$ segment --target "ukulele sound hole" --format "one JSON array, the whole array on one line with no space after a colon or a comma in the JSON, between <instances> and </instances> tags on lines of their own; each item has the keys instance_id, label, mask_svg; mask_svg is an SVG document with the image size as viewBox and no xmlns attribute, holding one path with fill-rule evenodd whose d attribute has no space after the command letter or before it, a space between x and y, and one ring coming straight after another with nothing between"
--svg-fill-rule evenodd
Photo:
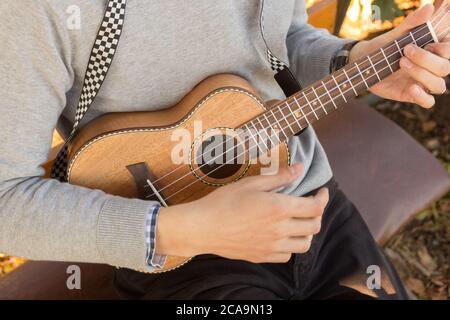
<instances>
[{"instance_id":1,"label":"ukulele sound hole","mask_svg":"<svg viewBox=\"0 0 450 320\"><path fill-rule=\"evenodd\" d=\"M245 163L244 154L245 154L243 146L238 141L235 137L231 137L223 134L221 135L214 135L207 138L201 143L201 147L197 150L196 154L199 170L205 175L213 179L224 179L232 176L240 170Z\"/></svg>"}]
</instances>

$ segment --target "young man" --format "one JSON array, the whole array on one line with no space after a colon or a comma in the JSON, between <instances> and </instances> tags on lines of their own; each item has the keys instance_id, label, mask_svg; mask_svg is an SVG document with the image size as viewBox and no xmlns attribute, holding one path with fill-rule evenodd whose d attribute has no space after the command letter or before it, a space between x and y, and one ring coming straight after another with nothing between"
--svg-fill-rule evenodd
<instances>
[{"instance_id":1,"label":"young man","mask_svg":"<svg viewBox=\"0 0 450 320\"><path fill-rule=\"evenodd\" d=\"M1 108L0 123L0 250L15 255L36 259L105 263L121 267L116 273L116 286L123 297L168 298L243 298L406 298L405 292L394 270L374 241L356 209L337 188L325 154L311 128L288 142L295 165L274 175L247 178L218 190L198 201L162 209L154 202L124 198L43 178L41 164L45 163L56 124L66 136L71 128L91 47L104 12L107 0L20 0L2 0L0 4L3 21L0 37ZM171 107L202 80L217 73L233 73L248 79L266 100L283 97L266 62L265 49L259 30L260 1L174 1L129 0L127 7L125 25L116 56L102 89L82 123L108 112L126 112L154 110ZM304 86L329 73L333 58L346 42L308 25L304 0L265 1L266 38L272 50L287 62ZM373 88L373 92L386 98L415 102L427 108L434 104L433 95L445 92L444 76L450 73L450 47L448 43L430 45L427 52L412 45L407 48L399 71ZM402 26L374 40L359 43L350 51L350 61L355 59L427 21L433 12L433 6L428 6L409 17ZM155 270L164 263L164 255L197 256L193 261L174 271L158 275L141 273L133 270ZM375 265L381 269L381 287L366 287L367 269ZM68 27L68 8L80 8L81 28ZM157 217L156 235L149 239L145 237L146 222ZM283 186L283 193L269 192ZM156 242L156 250L149 249Z\"/></svg>"}]
</instances>

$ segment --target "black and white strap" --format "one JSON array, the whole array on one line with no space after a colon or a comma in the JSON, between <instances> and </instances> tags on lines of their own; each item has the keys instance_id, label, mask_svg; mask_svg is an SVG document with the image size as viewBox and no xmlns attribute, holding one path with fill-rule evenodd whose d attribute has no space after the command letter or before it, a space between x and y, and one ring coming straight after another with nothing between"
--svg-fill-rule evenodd
<instances>
[{"instance_id":1,"label":"black and white strap","mask_svg":"<svg viewBox=\"0 0 450 320\"><path fill-rule=\"evenodd\" d=\"M124 24L126 4L127 0L109 0L105 12L103 19L96 38L91 52L84 80L80 98L77 106L74 124L71 133L66 141L64 146L58 154L52 168L51 177L63 182L67 182L67 170L68 142L72 139L76 132L82 119L91 106L99 91L106 77L116 52Z\"/></svg>"},{"instance_id":2,"label":"black and white strap","mask_svg":"<svg viewBox=\"0 0 450 320\"><path fill-rule=\"evenodd\" d=\"M265 37L264 26L264 15L265 1L261 0L260 17L260 28L261 36L263 40L266 47L266 53L269 64L271 68L274 72L279 72L287 68L287 64L281 60L274 54L272 52L270 49Z\"/></svg>"},{"instance_id":3,"label":"black and white strap","mask_svg":"<svg viewBox=\"0 0 450 320\"><path fill-rule=\"evenodd\" d=\"M266 49L266 53L268 62L271 68L274 73L274 78L277 83L284 93L286 97L288 97L301 90L301 86L299 82L294 75L290 69L287 63L278 58L270 49L268 42L266 41L264 29L264 16L265 0L261 0L260 17L260 29L261 37L265 45Z\"/></svg>"},{"instance_id":4,"label":"black and white strap","mask_svg":"<svg viewBox=\"0 0 450 320\"><path fill-rule=\"evenodd\" d=\"M52 168L51 177L63 182L67 182L67 171L68 143L76 133L81 121L91 106L100 89L112 63L122 32L125 16L126 0L109 0L105 12L102 23L100 27L92 49L84 80L82 91L77 108L73 127L71 133L66 141L64 146L58 154ZM277 74L282 71L289 70L286 63L279 59L270 49L264 35L264 7L265 1L261 0L260 23L260 29L261 35L266 47L267 59L272 70Z\"/></svg>"}]
</instances>

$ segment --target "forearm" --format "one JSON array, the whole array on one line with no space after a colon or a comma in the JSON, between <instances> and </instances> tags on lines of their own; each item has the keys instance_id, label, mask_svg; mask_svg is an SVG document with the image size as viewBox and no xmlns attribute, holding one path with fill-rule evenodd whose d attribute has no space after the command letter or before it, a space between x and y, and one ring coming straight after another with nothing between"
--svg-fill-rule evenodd
<instances>
[{"instance_id":1,"label":"forearm","mask_svg":"<svg viewBox=\"0 0 450 320\"><path fill-rule=\"evenodd\" d=\"M40 165L46 162L54 128L67 103L65 94L73 88L75 73L73 69L72 39L64 20L44 1L0 1L0 10L12 12L3 19L4 27L0 31L0 41L6 50L0 50L0 110L0 127L2 131L0 137L0 251L33 259L106 263L117 266L150 271L147 262L148 249L146 241L146 215L155 203L136 199L128 199L110 195L98 190L93 190L42 178L44 172Z\"/></svg>"},{"instance_id":2,"label":"forearm","mask_svg":"<svg viewBox=\"0 0 450 320\"><path fill-rule=\"evenodd\" d=\"M330 73L330 64L332 59L338 51L346 43L353 41L348 39L342 39L330 34L327 30L316 28L308 24L306 10L304 1L297 1L297 6L295 10L293 21L286 41L288 51L290 66L293 71L304 87L322 78Z\"/></svg>"},{"instance_id":3,"label":"forearm","mask_svg":"<svg viewBox=\"0 0 450 320\"><path fill-rule=\"evenodd\" d=\"M105 194L97 190L93 190L38 178L21 179L1 183L0 206L0 250L15 255L37 260L49 260L103 263L135 269L147 269L145 233L145 215L153 203L139 200L126 199Z\"/></svg>"}]
</instances>

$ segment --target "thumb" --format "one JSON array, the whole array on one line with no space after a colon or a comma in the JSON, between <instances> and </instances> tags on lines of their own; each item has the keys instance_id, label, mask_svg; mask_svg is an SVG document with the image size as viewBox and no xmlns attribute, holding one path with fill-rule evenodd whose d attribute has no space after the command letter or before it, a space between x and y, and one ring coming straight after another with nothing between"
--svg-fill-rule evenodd
<instances>
[{"instance_id":1,"label":"thumb","mask_svg":"<svg viewBox=\"0 0 450 320\"><path fill-rule=\"evenodd\" d=\"M430 19L434 12L434 6L431 4L427 4L406 17L406 19L397 27L392 30L381 35L375 38L371 42L374 48L378 48L385 44L398 38L416 27L425 23Z\"/></svg>"},{"instance_id":2,"label":"thumb","mask_svg":"<svg viewBox=\"0 0 450 320\"><path fill-rule=\"evenodd\" d=\"M425 23L430 19L433 14L435 9L433 5L431 4L427 4L406 17L406 18L401 24L398 28L394 29L398 34L398 36L399 36L407 32L416 27Z\"/></svg>"},{"instance_id":3,"label":"thumb","mask_svg":"<svg viewBox=\"0 0 450 320\"><path fill-rule=\"evenodd\" d=\"M304 170L304 165L300 164L295 164L287 168L283 168L279 170L277 174L271 175L262 175L245 178L242 182L249 188L261 191L272 191L284 186L288 185L293 182L300 177Z\"/></svg>"}]
</instances>

